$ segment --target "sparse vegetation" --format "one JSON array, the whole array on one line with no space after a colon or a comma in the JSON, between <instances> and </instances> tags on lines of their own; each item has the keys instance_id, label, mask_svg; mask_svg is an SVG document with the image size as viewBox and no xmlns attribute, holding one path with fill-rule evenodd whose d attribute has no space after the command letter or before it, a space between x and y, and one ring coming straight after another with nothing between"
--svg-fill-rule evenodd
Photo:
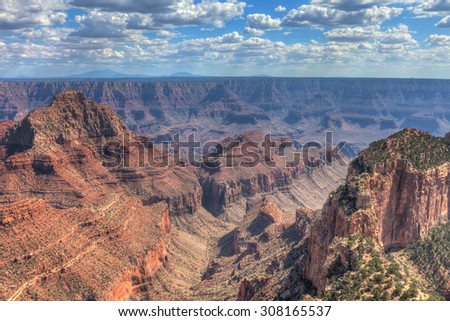
<instances>
[{"instance_id":1,"label":"sparse vegetation","mask_svg":"<svg viewBox=\"0 0 450 321\"><path fill-rule=\"evenodd\" d=\"M415 300L421 298L431 298L427 291L421 288L417 282L408 276L407 268L396 261L392 255L385 255L376 245L373 239L364 235L355 235L346 240L345 246L347 255L348 266L342 264L340 254L336 253L335 261L329 271L329 284L323 299L326 300L358 300L379 301L402 300ZM340 269L335 268L339 265Z\"/></svg>"},{"instance_id":2,"label":"sparse vegetation","mask_svg":"<svg viewBox=\"0 0 450 321\"><path fill-rule=\"evenodd\" d=\"M433 229L427 238L412 245L408 250L409 257L424 275L434 284L435 284L438 290L444 290L447 276L450 271L450 221L445 224L442 224Z\"/></svg>"},{"instance_id":3,"label":"sparse vegetation","mask_svg":"<svg viewBox=\"0 0 450 321\"><path fill-rule=\"evenodd\" d=\"M348 187L348 185L341 185L337 190L335 196L338 197L340 205L344 208L348 210L352 210L356 208L356 197L352 196Z\"/></svg>"},{"instance_id":4,"label":"sparse vegetation","mask_svg":"<svg viewBox=\"0 0 450 321\"><path fill-rule=\"evenodd\" d=\"M408 166L421 170L426 170L430 168L435 167L450 161L450 139L432 136L428 133L413 129L406 129L395 134L384 140L374 142L369 147L359 154L358 158L353 162L352 166L356 169L359 174L366 172L372 172L375 165L396 160L403 160L407 162Z\"/></svg>"}]
</instances>

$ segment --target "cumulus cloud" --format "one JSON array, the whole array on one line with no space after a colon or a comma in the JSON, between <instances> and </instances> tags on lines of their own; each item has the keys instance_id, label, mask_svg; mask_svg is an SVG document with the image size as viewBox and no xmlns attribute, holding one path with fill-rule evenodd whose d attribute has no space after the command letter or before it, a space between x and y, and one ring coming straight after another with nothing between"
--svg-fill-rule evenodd
<instances>
[{"instance_id":1,"label":"cumulus cloud","mask_svg":"<svg viewBox=\"0 0 450 321\"><path fill-rule=\"evenodd\" d=\"M351 25L358 25L379 24L401 14L404 9L398 8L393 8L384 6L380 7L373 7L356 11L348 11L314 5L302 5L297 9L291 10L282 21L281 25L284 26L294 27L317 26L328 26Z\"/></svg>"},{"instance_id":2,"label":"cumulus cloud","mask_svg":"<svg viewBox=\"0 0 450 321\"><path fill-rule=\"evenodd\" d=\"M156 32L157 36L167 38L173 38L178 36L179 34L179 33L171 31L165 30L160 30Z\"/></svg>"},{"instance_id":3,"label":"cumulus cloud","mask_svg":"<svg viewBox=\"0 0 450 321\"><path fill-rule=\"evenodd\" d=\"M245 27L244 32L247 34L249 34L257 36L263 36L265 34L265 30L258 29L247 27Z\"/></svg>"},{"instance_id":4,"label":"cumulus cloud","mask_svg":"<svg viewBox=\"0 0 450 321\"><path fill-rule=\"evenodd\" d=\"M450 36L446 35L433 34L429 36L428 36L426 40L427 43L432 46L450 46Z\"/></svg>"},{"instance_id":5,"label":"cumulus cloud","mask_svg":"<svg viewBox=\"0 0 450 321\"><path fill-rule=\"evenodd\" d=\"M378 26L369 26L365 27L343 28L336 28L328 31L324 33L325 37L330 41L343 42L359 42L372 40L377 39L379 35L380 27Z\"/></svg>"},{"instance_id":6,"label":"cumulus cloud","mask_svg":"<svg viewBox=\"0 0 450 321\"><path fill-rule=\"evenodd\" d=\"M224 27L225 22L232 19L243 15L246 4L245 2L203 2L196 4L191 1L181 1L176 10L172 12L164 14L158 14L153 16L154 22L154 27L158 28L162 26L170 27L175 26L195 26L211 24L217 27ZM186 5L181 5L182 2Z\"/></svg>"},{"instance_id":7,"label":"cumulus cloud","mask_svg":"<svg viewBox=\"0 0 450 321\"><path fill-rule=\"evenodd\" d=\"M385 44L394 45L416 45L417 41L412 36L407 25L402 24L395 28L390 28L380 34L380 43Z\"/></svg>"},{"instance_id":8,"label":"cumulus cloud","mask_svg":"<svg viewBox=\"0 0 450 321\"><path fill-rule=\"evenodd\" d=\"M441 28L450 28L450 2L447 0L435 0L431 1L424 1L420 3L414 7L413 11L417 16L418 18L441 17L443 18L439 22L435 24L436 27Z\"/></svg>"},{"instance_id":9,"label":"cumulus cloud","mask_svg":"<svg viewBox=\"0 0 450 321\"><path fill-rule=\"evenodd\" d=\"M91 8L98 12L124 14L127 18L127 28L132 29L152 30L172 28L183 26L190 26L213 25L216 27L224 27L226 21L243 15L246 4L245 2L230 1L222 2L217 1L196 3L192 0L187 0L177 1L173 0L139 1L126 0L122 1L102 0L86 1L88 0L75 0L70 3L74 6L86 8Z\"/></svg>"},{"instance_id":10,"label":"cumulus cloud","mask_svg":"<svg viewBox=\"0 0 450 321\"><path fill-rule=\"evenodd\" d=\"M377 52L390 55L397 54L406 54L410 51L418 46L418 42L413 37L407 25L400 24L398 27L389 28L382 31L380 26L355 27L353 28L336 28L324 33L328 40L333 43L345 43L346 45L355 46L354 48L360 50L377 50Z\"/></svg>"},{"instance_id":11,"label":"cumulus cloud","mask_svg":"<svg viewBox=\"0 0 450 321\"><path fill-rule=\"evenodd\" d=\"M79 15L75 17L75 21L80 25L80 29L71 35L75 36L90 38L121 38L126 37L126 28L128 21L128 15L121 13L113 13L107 12L91 11L88 15L80 16Z\"/></svg>"},{"instance_id":12,"label":"cumulus cloud","mask_svg":"<svg viewBox=\"0 0 450 321\"><path fill-rule=\"evenodd\" d=\"M415 5L413 12L418 15L418 16L423 18L427 17L440 16L445 16L450 15L450 2L447 0L434 0L432 1L424 1L420 2L416 7Z\"/></svg>"},{"instance_id":13,"label":"cumulus cloud","mask_svg":"<svg viewBox=\"0 0 450 321\"><path fill-rule=\"evenodd\" d=\"M153 9L154 13L128 12L113 11L112 9L120 9L123 4L112 6L116 2L102 0L88 3L97 9L90 10L88 14L76 16L75 20L80 26L79 30L72 35L77 36L91 38L125 38L137 32L152 31L157 31L159 36L169 37L173 37L176 33L169 33L168 29L187 26L193 26L212 25L216 27L224 27L226 21L233 19L242 15L246 4L242 2L203 2L195 4L191 1L186 0L172 3L164 8L163 3L156 2L146 6L144 1L133 10L140 11L149 11ZM85 3L75 2L79 5Z\"/></svg>"},{"instance_id":14,"label":"cumulus cloud","mask_svg":"<svg viewBox=\"0 0 450 321\"><path fill-rule=\"evenodd\" d=\"M380 26L355 27L353 28L336 28L324 33L328 40L338 42L361 42L376 41L383 44L399 44L416 45L417 41L413 37L407 25L401 24L397 27L389 28L383 32Z\"/></svg>"},{"instance_id":15,"label":"cumulus cloud","mask_svg":"<svg viewBox=\"0 0 450 321\"><path fill-rule=\"evenodd\" d=\"M281 20L277 18L273 19L270 15L262 14L251 14L247 16L247 26L245 30L248 33L261 35L264 34L264 31L278 29L280 28Z\"/></svg>"},{"instance_id":16,"label":"cumulus cloud","mask_svg":"<svg viewBox=\"0 0 450 321\"><path fill-rule=\"evenodd\" d=\"M64 23L66 17L66 13L61 11L67 8L65 0L50 0L46 1L34 0L4 0L0 2L0 30L14 30L41 25L42 26L48 26L54 24L59 24Z\"/></svg>"},{"instance_id":17,"label":"cumulus cloud","mask_svg":"<svg viewBox=\"0 0 450 321\"><path fill-rule=\"evenodd\" d=\"M287 10L286 7L280 5L278 6L274 9L276 12L285 12Z\"/></svg>"},{"instance_id":18,"label":"cumulus cloud","mask_svg":"<svg viewBox=\"0 0 450 321\"><path fill-rule=\"evenodd\" d=\"M34 29L35 28L24 29L19 35L20 38L29 41L43 41L47 43L53 43L57 44L66 39L69 34L74 32L76 30L72 28L60 28L42 27L44 28Z\"/></svg>"},{"instance_id":19,"label":"cumulus cloud","mask_svg":"<svg viewBox=\"0 0 450 321\"><path fill-rule=\"evenodd\" d=\"M71 6L92 9L98 9L103 11L116 12L121 12L128 13L132 12L147 13L161 13L174 11L178 5L185 5L193 2L192 1L180 0L182 1L172 0L123 0L119 1L115 0L74 0L70 2Z\"/></svg>"}]
</instances>

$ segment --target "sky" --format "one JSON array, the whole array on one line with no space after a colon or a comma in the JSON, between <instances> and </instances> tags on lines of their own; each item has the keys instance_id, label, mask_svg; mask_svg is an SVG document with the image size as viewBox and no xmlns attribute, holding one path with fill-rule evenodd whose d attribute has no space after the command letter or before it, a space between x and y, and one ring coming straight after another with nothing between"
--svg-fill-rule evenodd
<instances>
[{"instance_id":1,"label":"sky","mask_svg":"<svg viewBox=\"0 0 450 321\"><path fill-rule=\"evenodd\" d=\"M0 78L24 76L29 77L62 77L97 70L112 70L120 73L159 76L182 72L211 76L247 76L262 75L296 77L357 77L450 78L450 0L417 1L405 0L328 0L295 1L239 0L48 0L0 0Z\"/></svg>"}]
</instances>

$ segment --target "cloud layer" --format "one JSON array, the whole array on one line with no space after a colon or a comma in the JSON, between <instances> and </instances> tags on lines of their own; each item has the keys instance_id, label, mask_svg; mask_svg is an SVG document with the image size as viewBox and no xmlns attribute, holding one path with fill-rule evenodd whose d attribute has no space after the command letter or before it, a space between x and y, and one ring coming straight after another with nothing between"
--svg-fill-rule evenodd
<instances>
[{"instance_id":1,"label":"cloud layer","mask_svg":"<svg viewBox=\"0 0 450 321\"><path fill-rule=\"evenodd\" d=\"M382 75L394 71L400 76L427 76L431 73L444 74L449 67L450 37L447 31L450 27L450 5L448 1L375 0L312 0L305 4L293 6L293 1L281 2L276 6L249 0L151 0L5 0L0 3L0 67L4 75L26 74L55 76L102 68L110 68L127 72L161 74L179 71L217 75L243 75L264 73L291 76L314 75ZM419 24L428 24L428 34L422 34Z\"/></svg>"}]
</instances>

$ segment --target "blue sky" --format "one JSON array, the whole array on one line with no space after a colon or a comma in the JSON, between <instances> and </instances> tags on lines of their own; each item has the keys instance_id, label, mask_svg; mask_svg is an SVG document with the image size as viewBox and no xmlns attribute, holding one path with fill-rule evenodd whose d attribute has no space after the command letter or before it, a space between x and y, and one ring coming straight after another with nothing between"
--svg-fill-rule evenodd
<instances>
[{"instance_id":1,"label":"blue sky","mask_svg":"<svg viewBox=\"0 0 450 321\"><path fill-rule=\"evenodd\" d=\"M314 0L308 1L224 0L220 1L164 0L2 0L0 6L0 77L28 76L33 77L57 77L104 69L130 74L165 75L177 72L187 72L211 76L244 76L261 74L296 77L399 77L450 78L450 1L372 0Z\"/></svg>"}]
</instances>

